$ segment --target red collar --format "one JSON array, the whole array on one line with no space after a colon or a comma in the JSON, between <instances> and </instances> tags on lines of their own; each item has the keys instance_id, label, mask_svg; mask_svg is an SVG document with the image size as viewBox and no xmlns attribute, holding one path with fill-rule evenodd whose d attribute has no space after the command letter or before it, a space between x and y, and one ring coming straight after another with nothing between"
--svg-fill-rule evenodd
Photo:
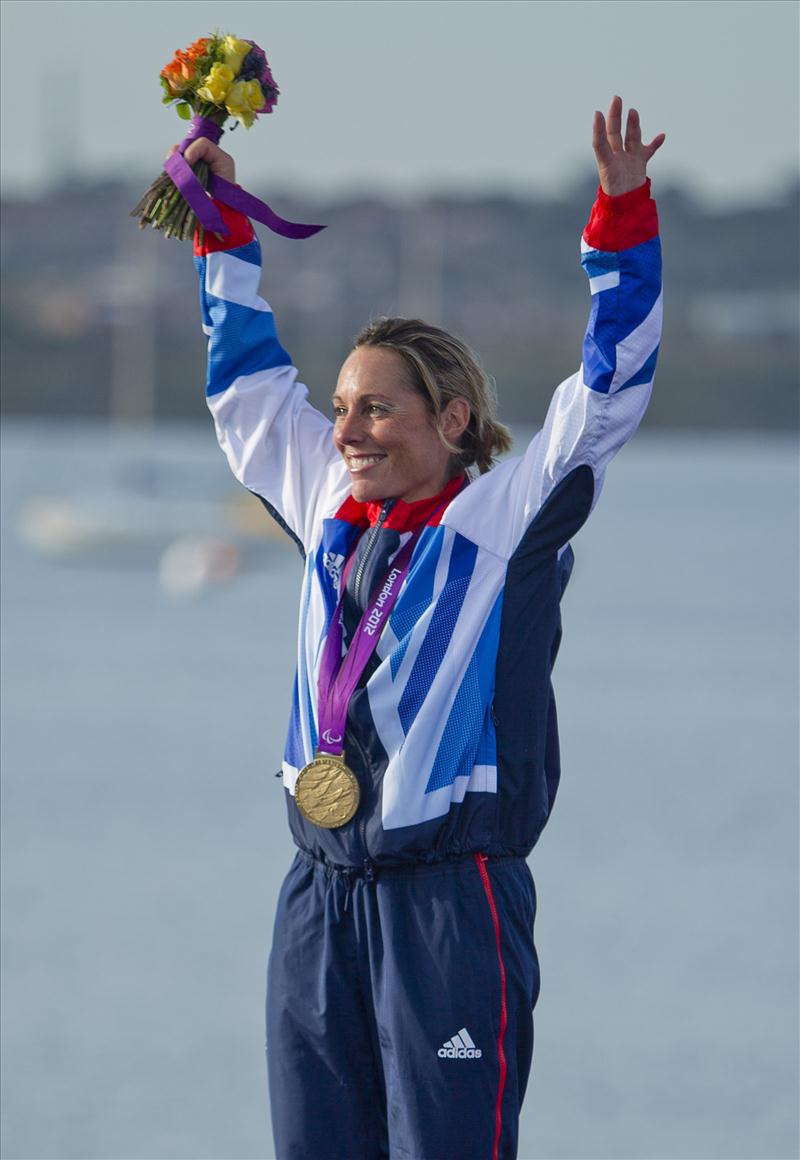
<instances>
[{"instance_id":1,"label":"red collar","mask_svg":"<svg viewBox=\"0 0 800 1160\"><path fill-rule=\"evenodd\" d=\"M463 473L451 479L444 489L433 496L409 503L399 499L394 502L384 523L383 527L392 528L400 532L406 532L425 524L438 525L445 508L467 483L467 478ZM359 503L350 495L336 514L336 518L363 527L377 525L383 506L382 502Z\"/></svg>"}]
</instances>

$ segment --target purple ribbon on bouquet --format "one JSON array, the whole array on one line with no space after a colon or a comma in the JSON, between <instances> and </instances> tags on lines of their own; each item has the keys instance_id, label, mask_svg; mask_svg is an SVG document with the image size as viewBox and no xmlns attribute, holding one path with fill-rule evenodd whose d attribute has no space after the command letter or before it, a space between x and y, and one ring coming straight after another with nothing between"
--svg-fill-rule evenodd
<instances>
[{"instance_id":1,"label":"purple ribbon on bouquet","mask_svg":"<svg viewBox=\"0 0 800 1160\"><path fill-rule=\"evenodd\" d=\"M206 137L216 144L224 133L222 127L208 119L197 115L192 118L189 132L179 145L178 151L168 158L163 167L195 214L199 223L208 231L227 236L230 232L212 197L260 222L279 235L293 239L304 239L321 231L325 226L294 223L280 217L266 204L238 186L215 175L210 176L207 192L182 155L190 143L200 137Z\"/></svg>"}]
</instances>

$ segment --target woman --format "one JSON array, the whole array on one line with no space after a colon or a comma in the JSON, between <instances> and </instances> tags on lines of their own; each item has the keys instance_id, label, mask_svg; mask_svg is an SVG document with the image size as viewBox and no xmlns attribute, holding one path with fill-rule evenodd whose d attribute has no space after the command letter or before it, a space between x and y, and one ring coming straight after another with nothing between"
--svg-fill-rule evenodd
<instances>
[{"instance_id":1,"label":"woman","mask_svg":"<svg viewBox=\"0 0 800 1160\"><path fill-rule=\"evenodd\" d=\"M550 677L560 638L559 601L571 569L570 541L597 499L608 461L637 427L649 399L659 339L661 305L657 221L645 169L664 136L643 145L636 111L629 112L623 141L621 99L613 98L607 118L595 113L593 140L601 188L583 239L583 262L591 281L592 311L580 370L558 387L544 425L522 457L491 466L510 439L495 419L488 382L465 345L419 320L382 320L363 330L342 368L333 397L334 424L312 408L276 335L270 307L259 298L260 252L248 220L221 206L232 233L222 244L211 238L198 252L205 330L209 337L208 397L219 440L237 478L273 511L304 552L297 676L283 768L289 819L298 852L280 895L268 980L267 1033L271 1103L277 1157L323 1159L515 1157L518 1117L531 1062L538 969L533 941L534 891L526 860L552 808L559 776L557 726ZM218 175L234 180L232 159L202 138L185 153L190 164L204 157Z\"/></svg>"}]
</instances>

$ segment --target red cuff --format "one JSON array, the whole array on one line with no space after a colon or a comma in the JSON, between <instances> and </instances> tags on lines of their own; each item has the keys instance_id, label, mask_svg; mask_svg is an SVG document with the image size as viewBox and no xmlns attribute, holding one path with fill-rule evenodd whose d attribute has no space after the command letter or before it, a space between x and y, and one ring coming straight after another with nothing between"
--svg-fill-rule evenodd
<instances>
[{"instance_id":1,"label":"red cuff","mask_svg":"<svg viewBox=\"0 0 800 1160\"><path fill-rule=\"evenodd\" d=\"M251 222L244 214L215 199L214 204L220 212L229 230L229 234L223 238L210 231L206 231L202 246L199 241L199 227L195 228L194 241L194 255L201 257L214 252L227 251L247 244L253 240L255 235Z\"/></svg>"},{"instance_id":2,"label":"red cuff","mask_svg":"<svg viewBox=\"0 0 800 1160\"><path fill-rule=\"evenodd\" d=\"M656 206L650 195L650 178L643 185L627 193L612 197L606 194L600 188L583 236L585 242L594 249L614 252L630 248L650 240L658 235L658 220Z\"/></svg>"}]
</instances>

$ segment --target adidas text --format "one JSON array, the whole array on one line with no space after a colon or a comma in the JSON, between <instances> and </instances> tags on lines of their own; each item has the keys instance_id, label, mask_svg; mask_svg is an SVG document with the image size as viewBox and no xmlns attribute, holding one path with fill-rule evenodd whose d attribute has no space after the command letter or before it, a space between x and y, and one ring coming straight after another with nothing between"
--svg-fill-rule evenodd
<instances>
[{"instance_id":1,"label":"adidas text","mask_svg":"<svg viewBox=\"0 0 800 1160\"><path fill-rule=\"evenodd\" d=\"M440 1058L463 1059L481 1058L482 1054L481 1050L476 1048L463 1048L443 1047L438 1050L438 1055Z\"/></svg>"},{"instance_id":2,"label":"adidas text","mask_svg":"<svg viewBox=\"0 0 800 1160\"><path fill-rule=\"evenodd\" d=\"M437 1053L440 1058L453 1059L479 1059L482 1055L481 1050L475 1045L466 1028L462 1028L452 1039L444 1043Z\"/></svg>"}]
</instances>

